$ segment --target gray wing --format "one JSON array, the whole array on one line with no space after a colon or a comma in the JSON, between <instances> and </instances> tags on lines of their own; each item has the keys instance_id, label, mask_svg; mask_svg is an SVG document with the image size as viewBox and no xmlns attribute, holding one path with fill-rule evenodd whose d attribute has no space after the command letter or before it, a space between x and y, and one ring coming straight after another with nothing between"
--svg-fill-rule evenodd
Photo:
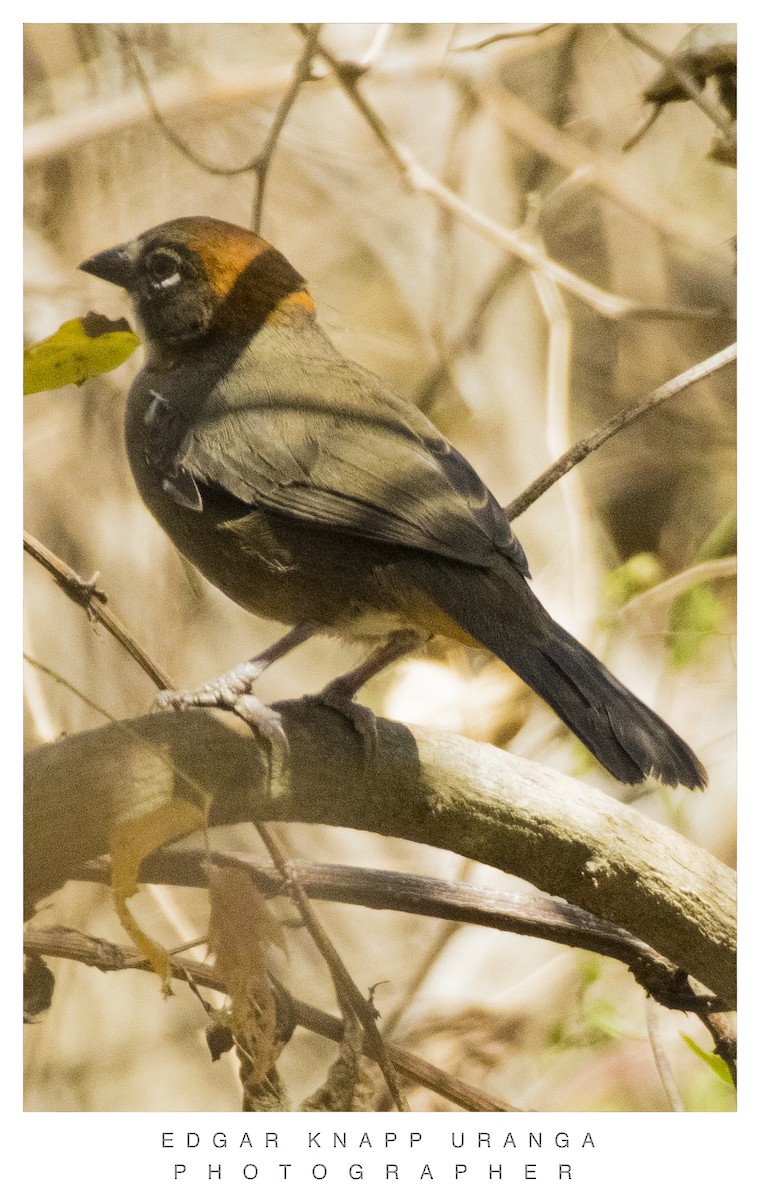
<instances>
[{"instance_id":1,"label":"gray wing","mask_svg":"<svg viewBox=\"0 0 766 1200\"><path fill-rule=\"evenodd\" d=\"M314 390L301 388L301 395L272 393L256 402L244 396L196 422L179 447L173 465L176 480L194 481L204 506L206 489L213 489L218 506L227 495L240 505L257 507L323 527L337 528L367 540L428 551L476 565L486 565L499 550L524 574L528 574L526 558L501 507L466 460L416 408L388 391L376 377L346 362L340 383L336 363L332 378L332 401L326 401Z\"/></svg>"}]
</instances>

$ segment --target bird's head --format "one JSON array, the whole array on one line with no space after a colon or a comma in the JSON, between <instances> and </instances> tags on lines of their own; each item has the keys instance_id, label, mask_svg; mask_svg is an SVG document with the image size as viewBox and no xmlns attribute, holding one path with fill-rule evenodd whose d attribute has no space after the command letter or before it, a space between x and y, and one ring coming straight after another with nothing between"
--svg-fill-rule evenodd
<instances>
[{"instance_id":1,"label":"bird's head","mask_svg":"<svg viewBox=\"0 0 766 1200\"><path fill-rule=\"evenodd\" d=\"M222 338L253 336L265 323L303 321L313 317L314 307L303 278L275 248L251 231L206 216L175 219L150 229L133 240L98 253L80 264L81 270L122 287L128 292L149 345L166 352L214 334Z\"/></svg>"}]
</instances>

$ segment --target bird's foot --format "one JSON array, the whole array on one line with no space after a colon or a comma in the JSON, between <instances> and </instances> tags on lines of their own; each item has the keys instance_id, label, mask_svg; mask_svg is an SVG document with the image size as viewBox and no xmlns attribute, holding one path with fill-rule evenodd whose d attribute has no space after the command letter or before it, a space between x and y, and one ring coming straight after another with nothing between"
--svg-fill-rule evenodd
<instances>
[{"instance_id":1,"label":"bird's foot","mask_svg":"<svg viewBox=\"0 0 766 1200\"><path fill-rule=\"evenodd\" d=\"M277 798L285 793L289 770L289 745L280 714L251 695L247 694L239 697L233 709L250 727L257 734L267 742L269 747L268 762L268 793Z\"/></svg>"},{"instance_id":2,"label":"bird's foot","mask_svg":"<svg viewBox=\"0 0 766 1200\"><path fill-rule=\"evenodd\" d=\"M359 666L330 682L322 691L308 699L330 708L344 716L362 738L365 772L369 771L375 763L378 747L378 728L376 715L370 709L354 700L357 692L379 672L421 644L423 640L423 634L407 629L402 629L394 632Z\"/></svg>"},{"instance_id":3,"label":"bird's foot","mask_svg":"<svg viewBox=\"0 0 766 1200\"><path fill-rule=\"evenodd\" d=\"M155 708L161 710L183 711L196 707L212 707L234 712L269 744L269 788L272 795L282 790L287 775L288 745L280 714L264 704L251 694L252 686L267 667L304 642L316 632L316 627L308 622L296 626L264 651L194 691L184 690L163 691L156 697Z\"/></svg>"},{"instance_id":4,"label":"bird's foot","mask_svg":"<svg viewBox=\"0 0 766 1200\"><path fill-rule=\"evenodd\" d=\"M345 717L351 724L356 733L362 738L364 767L367 772L375 763L378 747L378 735L377 718L371 709L357 702L346 684L346 677L342 676L328 684L321 692L307 698L314 702L325 706Z\"/></svg>"},{"instance_id":5,"label":"bird's foot","mask_svg":"<svg viewBox=\"0 0 766 1200\"><path fill-rule=\"evenodd\" d=\"M252 695L249 690L263 667L255 673L250 669L256 659L238 666L216 679L195 690L163 691L156 697L155 709L182 712L194 708L216 708L235 713L258 735L268 744L269 752L268 756L269 770L268 789L273 796L283 792L287 776L289 749L280 714Z\"/></svg>"},{"instance_id":6,"label":"bird's foot","mask_svg":"<svg viewBox=\"0 0 766 1200\"><path fill-rule=\"evenodd\" d=\"M201 707L216 707L233 710L240 699L250 693L252 686L268 664L260 658L254 658L238 665L226 673L194 690L171 690L159 692L155 702L155 707L161 710L185 711L190 708Z\"/></svg>"}]
</instances>

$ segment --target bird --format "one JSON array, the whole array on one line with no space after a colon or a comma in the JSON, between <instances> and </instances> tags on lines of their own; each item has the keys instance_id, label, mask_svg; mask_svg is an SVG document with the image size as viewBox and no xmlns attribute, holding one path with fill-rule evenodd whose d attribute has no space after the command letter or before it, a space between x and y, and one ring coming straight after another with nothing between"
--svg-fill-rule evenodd
<instances>
[{"instance_id":1,"label":"bird","mask_svg":"<svg viewBox=\"0 0 766 1200\"><path fill-rule=\"evenodd\" d=\"M211 703L229 686L246 693L263 667L319 629L375 647L366 664L325 688L326 701L354 716L356 690L381 666L438 634L492 653L542 698L616 780L633 785L651 776L668 785L703 789L707 772L687 743L548 613L530 586L528 561L502 507L467 460L420 410L369 370L343 357L320 326L306 280L281 252L252 231L211 217L183 217L164 222L81 263L81 270L126 290L145 344L145 362L130 388L125 415L125 441L132 472L145 504L179 550L209 581L247 611L293 627L273 648L226 675L206 693Z\"/></svg>"}]
</instances>

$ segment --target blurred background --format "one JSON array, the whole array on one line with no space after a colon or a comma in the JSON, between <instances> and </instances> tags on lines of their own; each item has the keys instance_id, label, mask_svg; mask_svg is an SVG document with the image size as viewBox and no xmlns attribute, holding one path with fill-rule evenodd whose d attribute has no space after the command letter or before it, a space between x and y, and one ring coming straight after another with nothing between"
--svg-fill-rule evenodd
<instances>
[{"instance_id":1,"label":"blurred background","mask_svg":"<svg viewBox=\"0 0 766 1200\"><path fill-rule=\"evenodd\" d=\"M651 110L643 95L661 66L613 26L375 25L325 25L320 40L338 59L365 68L358 85L391 140L461 200L461 212L406 184L392 157L321 59L290 111L269 165L260 230L309 280L322 322L337 345L427 411L506 504L566 448L632 401L734 341L735 170L709 153L716 131L706 114L688 100L668 103L635 146L622 150ZM395 719L445 728L571 772L666 823L734 866L735 376L727 367L621 433L532 505L515 524L544 604L691 743L711 774L706 794L672 793L655 783L628 790L606 776L546 707L500 664L446 643L388 670L362 696L376 711ZM305 42L299 30L283 24L55 25L25 26L26 340L33 344L87 310L133 319L120 292L76 271L83 258L175 216L205 214L248 226L257 189L250 164L264 144ZM513 934L319 903L316 908L361 990L386 979L374 996L391 1039L518 1107L540 1110L653 1110L670 1106L647 1033L646 997L623 966ZM140 352L111 375L26 399L26 528L87 579L97 571L111 606L178 686L194 687L253 654L284 631L241 611L188 567L140 503L122 449L124 395L139 365ZM106 975L75 963L51 961L57 984L52 1010L27 1032L26 1105L29 1110L232 1110L241 1102L233 1054L211 1065L200 1002L181 986L164 1002L156 979L136 972ZM155 691L138 666L28 559L24 650L60 679L27 662L25 708L28 747L102 723L147 711ZM296 858L399 869L523 892L529 886L441 851L341 829L293 826L283 831ZM733 1108L733 1093L681 1035L708 1051L711 1040L696 1020L660 1010L654 1023L684 1107ZM312 692L359 659L353 648L318 637L267 671L256 691L266 701ZM208 919L204 894L152 886L133 902L143 924L168 947L205 934ZM615 299L611 317L526 266L474 226L477 213L539 245L549 257ZM125 942L105 887L68 883L35 918ZM333 1010L331 981L306 932L298 929L278 970L296 996ZM321 1082L336 1048L298 1029L279 1062L294 1105ZM632 28L670 55L691 27L667 24ZM242 828L215 833L215 846L264 854L253 830ZM409 1098L416 1110L450 1105L419 1088Z\"/></svg>"}]
</instances>

